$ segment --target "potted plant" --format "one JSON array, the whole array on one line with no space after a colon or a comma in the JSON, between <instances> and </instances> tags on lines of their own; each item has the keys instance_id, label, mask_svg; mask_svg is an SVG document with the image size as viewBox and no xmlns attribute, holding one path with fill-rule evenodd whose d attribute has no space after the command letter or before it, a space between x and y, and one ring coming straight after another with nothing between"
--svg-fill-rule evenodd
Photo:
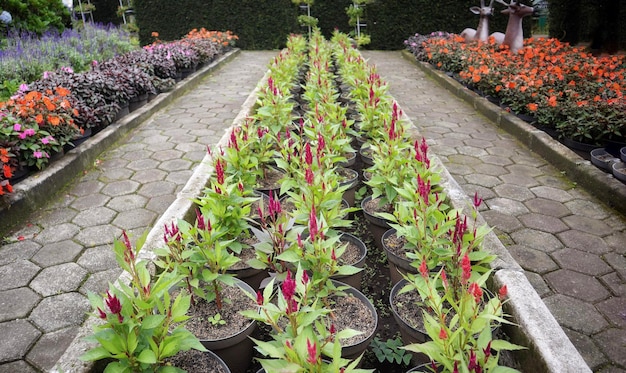
<instances>
[{"instance_id":1,"label":"potted plant","mask_svg":"<svg viewBox=\"0 0 626 373\"><path fill-rule=\"evenodd\" d=\"M215 214L207 208L200 208L194 223L179 220L166 229L165 247L155 250L160 259L155 263L168 272L180 270L185 275L182 291L191 295L192 299L187 326L200 340L205 347L214 352L224 360L233 372L243 373L248 365L252 356L252 344L247 340L256 327L255 323L241 316L239 311L252 308L246 294L255 292L253 288L226 271L240 260L227 247L234 241L225 238L228 233L227 227L221 226Z\"/></svg>"},{"instance_id":2,"label":"potted plant","mask_svg":"<svg viewBox=\"0 0 626 373\"><path fill-rule=\"evenodd\" d=\"M181 294L172 300L168 291L182 278L176 271L163 273L154 278L150 274L146 261L137 260L140 251L145 239L145 235L139 239L134 249L124 231L122 240L115 240L113 247L118 264L130 278L129 284L118 281L117 286L110 286L104 297L90 292L89 299L94 309L93 316L101 319L102 323L94 327L94 334L86 338L97 345L81 356L82 360L89 361L110 359L106 369L120 371L166 371L173 369L166 364L166 360L179 352L194 349L205 352L205 347L183 325L189 318L186 314L190 304L190 296ZM174 368L174 372L183 370Z\"/></svg>"},{"instance_id":3,"label":"potted plant","mask_svg":"<svg viewBox=\"0 0 626 373\"><path fill-rule=\"evenodd\" d=\"M484 274L474 282L469 280L471 275L467 274L461 288L451 291L452 287L447 281L443 270L434 277L424 270L399 292L401 293L408 288L417 290L423 303L422 314L428 339L419 343L412 343L404 347L409 351L427 355L430 360L434 371L470 371L493 372L497 371L518 372L514 369L498 366L500 350L518 350L524 347L493 337L494 323L510 323L505 317L502 308L507 293L506 286L501 287L497 296L485 296L483 286L490 272Z\"/></svg>"},{"instance_id":4,"label":"potted plant","mask_svg":"<svg viewBox=\"0 0 626 373\"><path fill-rule=\"evenodd\" d=\"M352 372L368 372L357 368L361 356L352 361L342 356L341 340L355 336L358 332L348 329L339 330L329 317L330 309L320 307L321 303L312 286L306 271L299 268L294 276L289 272L279 288L273 281L261 292L257 293L256 299L261 311L248 311L244 313L249 317L264 323L272 328L271 340L265 341L254 339L257 348L266 358L260 360L265 372L288 371L329 372L333 371Z\"/></svg>"}]
</instances>

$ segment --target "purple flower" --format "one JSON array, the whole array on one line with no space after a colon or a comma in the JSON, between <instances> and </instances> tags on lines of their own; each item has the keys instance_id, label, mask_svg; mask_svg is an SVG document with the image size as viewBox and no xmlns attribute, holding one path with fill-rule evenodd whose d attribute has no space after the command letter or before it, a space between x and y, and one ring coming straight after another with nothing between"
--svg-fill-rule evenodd
<instances>
[{"instance_id":1,"label":"purple flower","mask_svg":"<svg viewBox=\"0 0 626 373\"><path fill-rule=\"evenodd\" d=\"M34 136L35 134L35 130L31 128L27 128L29 129L24 130L24 132L23 132L25 135L31 137L29 136Z\"/></svg>"},{"instance_id":2,"label":"purple flower","mask_svg":"<svg viewBox=\"0 0 626 373\"><path fill-rule=\"evenodd\" d=\"M48 137L45 137L41 139L42 144L46 145L49 144L49 140Z\"/></svg>"},{"instance_id":3,"label":"purple flower","mask_svg":"<svg viewBox=\"0 0 626 373\"><path fill-rule=\"evenodd\" d=\"M19 132L21 129L21 124L19 123L15 123L13 127L14 131L15 131Z\"/></svg>"},{"instance_id":4,"label":"purple flower","mask_svg":"<svg viewBox=\"0 0 626 373\"><path fill-rule=\"evenodd\" d=\"M23 83L19 86L19 92L23 93L28 91L29 90L29 86L27 84Z\"/></svg>"},{"instance_id":5,"label":"purple flower","mask_svg":"<svg viewBox=\"0 0 626 373\"><path fill-rule=\"evenodd\" d=\"M44 79L48 79L50 75L51 74L47 71L44 71L42 75L43 80Z\"/></svg>"}]
</instances>

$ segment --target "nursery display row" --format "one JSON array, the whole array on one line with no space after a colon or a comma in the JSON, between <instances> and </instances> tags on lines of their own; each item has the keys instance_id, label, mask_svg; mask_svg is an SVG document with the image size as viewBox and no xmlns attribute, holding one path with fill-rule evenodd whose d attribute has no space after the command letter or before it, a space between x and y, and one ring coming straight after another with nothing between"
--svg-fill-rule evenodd
<instances>
[{"instance_id":1,"label":"nursery display row","mask_svg":"<svg viewBox=\"0 0 626 373\"><path fill-rule=\"evenodd\" d=\"M315 32L309 41L300 36L290 36L288 47L275 58L257 93L257 105L209 154L209 164L198 168L207 184L193 201L186 201L178 220L165 216L148 236L133 245L126 235L114 244L117 260L125 274L105 295L90 294L95 316L86 325L95 328L88 339L90 349L81 359L102 360L112 369L158 369L167 372L206 355L192 352L211 349L226 363L227 371L368 371L375 366L361 354L368 348L382 350L382 341L373 339L381 320L390 320L385 310L392 310L402 337L401 344L414 353L410 364L428 363L428 367L447 371L498 370L524 369L526 347L511 343L512 334L525 334L510 322L525 323L514 300L509 308L507 288L518 294L522 282L507 284L489 266L499 253L485 249L484 241L492 235L475 210L482 203L479 195L471 202L449 193L453 184L438 160L429 154L426 140L408 135L413 130L374 67L368 66L346 36L337 33L329 43ZM388 305L381 308L365 285L372 273L362 267L374 253L386 253L389 263ZM399 363L386 365L385 371L405 371L410 368ZM406 365L405 352L396 346L395 351ZM519 350L523 355L512 354L503 360L505 352ZM498 285L491 292L487 289L488 280ZM514 311L514 320L506 315L506 307ZM366 187L355 191L362 179Z\"/></svg>"}]
</instances>

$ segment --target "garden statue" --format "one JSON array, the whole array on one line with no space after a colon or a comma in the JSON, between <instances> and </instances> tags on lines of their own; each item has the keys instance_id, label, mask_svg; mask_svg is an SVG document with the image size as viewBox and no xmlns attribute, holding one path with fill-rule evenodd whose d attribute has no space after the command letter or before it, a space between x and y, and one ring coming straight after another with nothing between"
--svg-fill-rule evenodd
<instances>
[{"instance_id":1,"label":"garden statue","mask_svg":"<svg viewBox=\"0 0 626 373\"><path fill-rule=\"evenodd\" d=\"M512 53L515 53L523 47L523 38L522 19L534 13L534 8L520 3L515 0L511 0L511 4L507 4L504 0L496 0L497 2L507 6L507 9L502 10L503 15L508 13L509 17L505 34L498 32L496 32L490 35L495 38L495 41L499 44L508 45Z\"/></svg>"},{"instance_id":2,"label":"garden statue","mask_svg":"<svg viewBox=\"0 0 626 373\"><path fill-rule=\"evenodd\" d=\"M493 0L491 0L488 6L484 6L484 0L481 0L481 7L474 6L469 8L471 12L480 16L479 23L477 29L467 28L462 31L460 35L468 42L473 40L477 40L485 42L488 40L489 34L488 26L489 16L493 15Z\"/></svg>"}]
</instances>

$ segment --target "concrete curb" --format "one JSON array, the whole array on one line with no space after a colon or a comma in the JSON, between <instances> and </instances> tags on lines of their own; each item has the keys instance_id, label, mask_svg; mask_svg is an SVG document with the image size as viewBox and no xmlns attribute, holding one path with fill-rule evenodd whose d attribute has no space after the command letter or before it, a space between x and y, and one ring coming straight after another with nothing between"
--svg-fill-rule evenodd
<instances>
[{"instance_id":1,"label":"concrete curb","mask_svg":"<svg viewBox=\"0 0 626 373\"><path fill-rule=\"evenodd\" d=\"M195 205L192 200L199 195L209 183L213 170L212 157L207 154L194 170L192 175L181 191L177 194L176 198L168 208L159 218L147 235L144 245L139 255L139 259L151 262L156 258L153 249L162 246L164 230L164 226L180 219L190 220L195 212ZM79 360L79 356L94 346L84 340L93 333L93 327L101 321L94 317L88 317L79 330L74 340L49 373L87 373L96 370L97 362L86 362ZM250 94L242 106L241 110L227 129L216 145L226 147L228 144L230 131L234 127L242 125L249 114L253 112L261 84L267 80L268 72L259 82L256 87ZM123 273L118 279L116 283L129 284L131 279L127 273ZM196 86L205 74L201 75L197 80L195 84L176 96L179 97L190 89ZM232 56L228 55L220 62L229 60ZM189 79L196 79L195 75ZM238 49L232 53L238 53Z\"/></svg>"},{"instance_id":2,"label":"concrete curb","mask_svg":"<svg viewBox=\"0 0 626 373\"><path fill-rule=\"evenodd\" d=\"M159 110L198 85L203 78L217 69L240 53L240 49L232 49L176 85L172 91L160 94L149 103L127 115L119 121L113 123L99 133L90 138L79 147L73 149L67 153L59 160L51 164L45 169L28 177L14 187L14 193L6 199L7 207L0 203L0 212L4 218L0 220L0 233L6 232L27 220L28 216L38 209L48 204L57 194L50 191L58 191L64 188L67 183L78 175L92 166L100 154L124 137L133 129L148 119Z\"/></svg>"},{"instance_id":3,"label":"concrete curb","mask_svg":"<svg viewBox=\"0 0 626 373\"><path fill-rule=\"evenodd\" d=\"M553 165L564 172L568 178L582 187L589 193L607 205L623 214L626 214L626 186L611 175L604 172L544 132L540 130L493 104L481 96L465 87L441 71L434 68L428 63L417 61L409 51L404 50L402 53L403 57L412 62L442 86L467 102L477 110L506 131L514 136L531 150L540 155Z\"/></svg>"}]
</instances>

